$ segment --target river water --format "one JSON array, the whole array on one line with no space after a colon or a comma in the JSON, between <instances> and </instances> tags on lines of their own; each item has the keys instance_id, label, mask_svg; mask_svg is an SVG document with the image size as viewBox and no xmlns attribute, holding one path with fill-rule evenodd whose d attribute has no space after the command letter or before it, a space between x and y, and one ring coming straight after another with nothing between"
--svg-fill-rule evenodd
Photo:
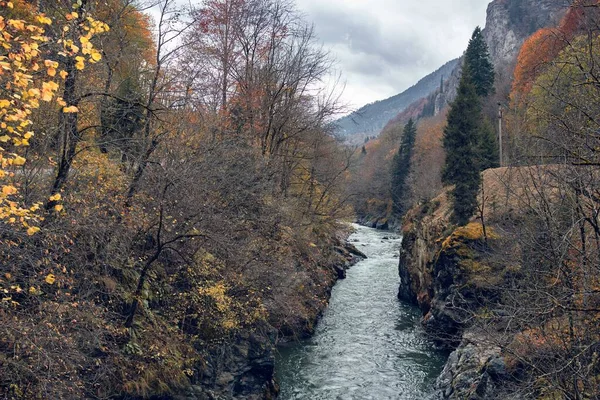
<instances>
[{"instance_id":1,"label":"river water","mask_svg":"<svg viewBox=\"0 0 600 400\"><path fill-rule=\"evenodd\" d=\"M447 354L436 350L433 345L425 336L419 324L420 313L418 309L397 299L399 281L397 269L400 238L395 234L355 225L356 231L349 239L369 257L349 269L347 278L338 282L333 289L329 305L317 327L314 336L310 339L280 347L276 365L276 375L281 387L280 400L344 400L425 399L444 364Z\"/></svg>"}]
</instances>

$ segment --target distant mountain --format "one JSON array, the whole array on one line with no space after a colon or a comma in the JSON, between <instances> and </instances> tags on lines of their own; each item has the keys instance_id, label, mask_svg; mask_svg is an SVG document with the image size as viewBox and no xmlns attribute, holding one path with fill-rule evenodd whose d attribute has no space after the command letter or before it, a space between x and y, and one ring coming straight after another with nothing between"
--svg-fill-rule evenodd
<instances>
[{"instance_id":1,"label":"distant mountain","mask_svg":"<svg viewBox=\"0 0 600 400\"><path fill-rule=\"evenodd\" d=\"M447 63L436 71L423 78L419 82L402 93L389 98L366 105L351 114L336 121L337 128L336 130L339 135L351 140L353 136L357 136L359 140L368 136L377 136L389 121L417 100L423 98L439 88L442 78L447 78L452 72L458 64L458 58Z\"/></svg>"},{"instance_id":2,"label":"distant mountain","mask_svg":"<svg viewBox=\"0 0 600 400\"><path fill-rule=\"evenodd\" d=\"M486 24L483 34L489 48L490 56L496 72L496 94L490 98L489 104L506 103L510 92L514 69L519 51L524 41L533 33L542 27L555 26L565 13L573 0L494 0L488 5L487 12ZM444 85L442 91L439 85L420 99L407 106L396 116L390 118L387 127L391 129L398 125L402 126L411 118L415 119L434 116L454 100L460 80L462 57L453 61L455 66L451 71L445 73Z\"/></svg>"}]
</instances>

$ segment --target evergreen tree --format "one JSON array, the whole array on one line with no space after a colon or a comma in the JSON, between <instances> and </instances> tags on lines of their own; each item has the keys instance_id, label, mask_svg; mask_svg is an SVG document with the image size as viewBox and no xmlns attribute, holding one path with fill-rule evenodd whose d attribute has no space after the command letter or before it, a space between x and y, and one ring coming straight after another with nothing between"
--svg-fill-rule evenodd
<instances>
[{"instance_id":1,"label":"evergreen tree","mask_svg":"<svg viewBox=\"0 0 600 400\"><path fill-rule=\"evenodd\" d=\"M494 88L495 74L493 65L491 61L487 45L483 37L481 27L476 27L469 42L465 55L464 63L470 69L472 76L472 80L476 88L476 93L480 96L485 97L494 93Z\"/></svg>"},{"instance_id":2,"label":"evergreen tree","mask_svg":"<svg viewBox=\"0 0 600 400\"><path fill-rule=\"evenodd\" d=\"M411 159L413 152L416 135L416 125L411 118L405 126L403 132L400 148L394 158L392 166L392 174L391 190L394 212L397 215L402 215L407 211L405 209L409 195L407 181L411 165Z\"/></svg>"},{"instance_id":3,"label":"evergreen tree","mask_svg":"<svg viewBox=\"0 0 600 400\"><path fill-rule=\"evenodd\" d=\"M451 194L453 205L453 215L455 222L461 225L466 224L477 208L477 196L480 185L480 166L478 161L479 135L481 116L481 105L469 66L465 63L456 98L452 104L448 116L447 126L444 131L443 146L446 152L446 160L443 171L443 181L448 184L456 185Z\"/></svg>"},{"instance_id":4,"label":"evergreen tree","mask_svg":"<svg viewBox=\"0 0 600 400\"><path fill-rule=\"evenodd\" d=\"M497 136L494 128L488 118L483 118L483 119L480 125L478 137L478 157L479 169L482 171L486 169L499 167L499 152Z\"/></svg>"}]
</instances>

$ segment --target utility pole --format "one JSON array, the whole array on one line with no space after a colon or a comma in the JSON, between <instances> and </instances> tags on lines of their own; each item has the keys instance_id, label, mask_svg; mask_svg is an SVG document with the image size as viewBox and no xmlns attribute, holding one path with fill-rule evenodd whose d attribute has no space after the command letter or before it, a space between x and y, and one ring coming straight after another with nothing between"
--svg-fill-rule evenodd
<instances>
[{"instance_id":1,"label":"utility pole","mask_svg":"<svg viewBox=\"0 0 600 400\"><path fill-rule=\"evenodd\" d=\"M503 111L502 104L498 103L498 124L499 130L498 128L499 149L499 161L500 167L504 166L503 160L503 156L502 135L502 129Z\"/></svg>"}]
</instances>

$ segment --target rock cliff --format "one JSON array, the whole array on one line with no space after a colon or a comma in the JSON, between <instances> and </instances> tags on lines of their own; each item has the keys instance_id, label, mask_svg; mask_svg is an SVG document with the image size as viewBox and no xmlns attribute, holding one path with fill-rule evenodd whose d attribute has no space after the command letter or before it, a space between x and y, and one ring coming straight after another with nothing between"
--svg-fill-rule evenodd
<instances>
[{"instance_id":1,"label":"rock cliff","mask_svg":"<svg viewBox=\"0 0 600 400\"><path fill-rule=\"evenodd\" d=\"M535 173L532 168L499 168L485 171L483 175L485 200L488 207L482 224L479 216L474 216L468 225L461 227L453 226L450 222L450 205L446 191L427 204L412 209L405 218L399 266L400 283L399 298L415 303L421 308L423 314L422 323L427 332L440 344L454 350L437 382L437 399L473 399L504 398L499 394L513 379L504 371L505 360L497 341L491 339L481 324L475 324L473 320L484 317L500 302L501 290L514 277L516 265L500 254L518 253L518 249L505 237L506 231L502 225L503 219L518 208L517 203L522 195L518 190L506 191L507 187L528 187L530 178Z\"/></svg>"},{"instance_id":2,"label":"rock cliff","mask_svg":"<svg viewBox=\"0 0 600 400\"><path fill-rule=\"evenodd\" d=\"M496 71L496 81L497 91L501 94L506 93L512 81L512 75L520 49L526 39L534 32L544 27L556 25L564 15L572 1L568 0L494 0L488 5L486 23L483 34L487 44L492 62ZM429 106L430 112L437 113L454 100L460 77L460 70L462 66L462 57L446 80L443 90L438 89L431 93L428 101L433 103Z\"/></svg>"}]
</instances>

